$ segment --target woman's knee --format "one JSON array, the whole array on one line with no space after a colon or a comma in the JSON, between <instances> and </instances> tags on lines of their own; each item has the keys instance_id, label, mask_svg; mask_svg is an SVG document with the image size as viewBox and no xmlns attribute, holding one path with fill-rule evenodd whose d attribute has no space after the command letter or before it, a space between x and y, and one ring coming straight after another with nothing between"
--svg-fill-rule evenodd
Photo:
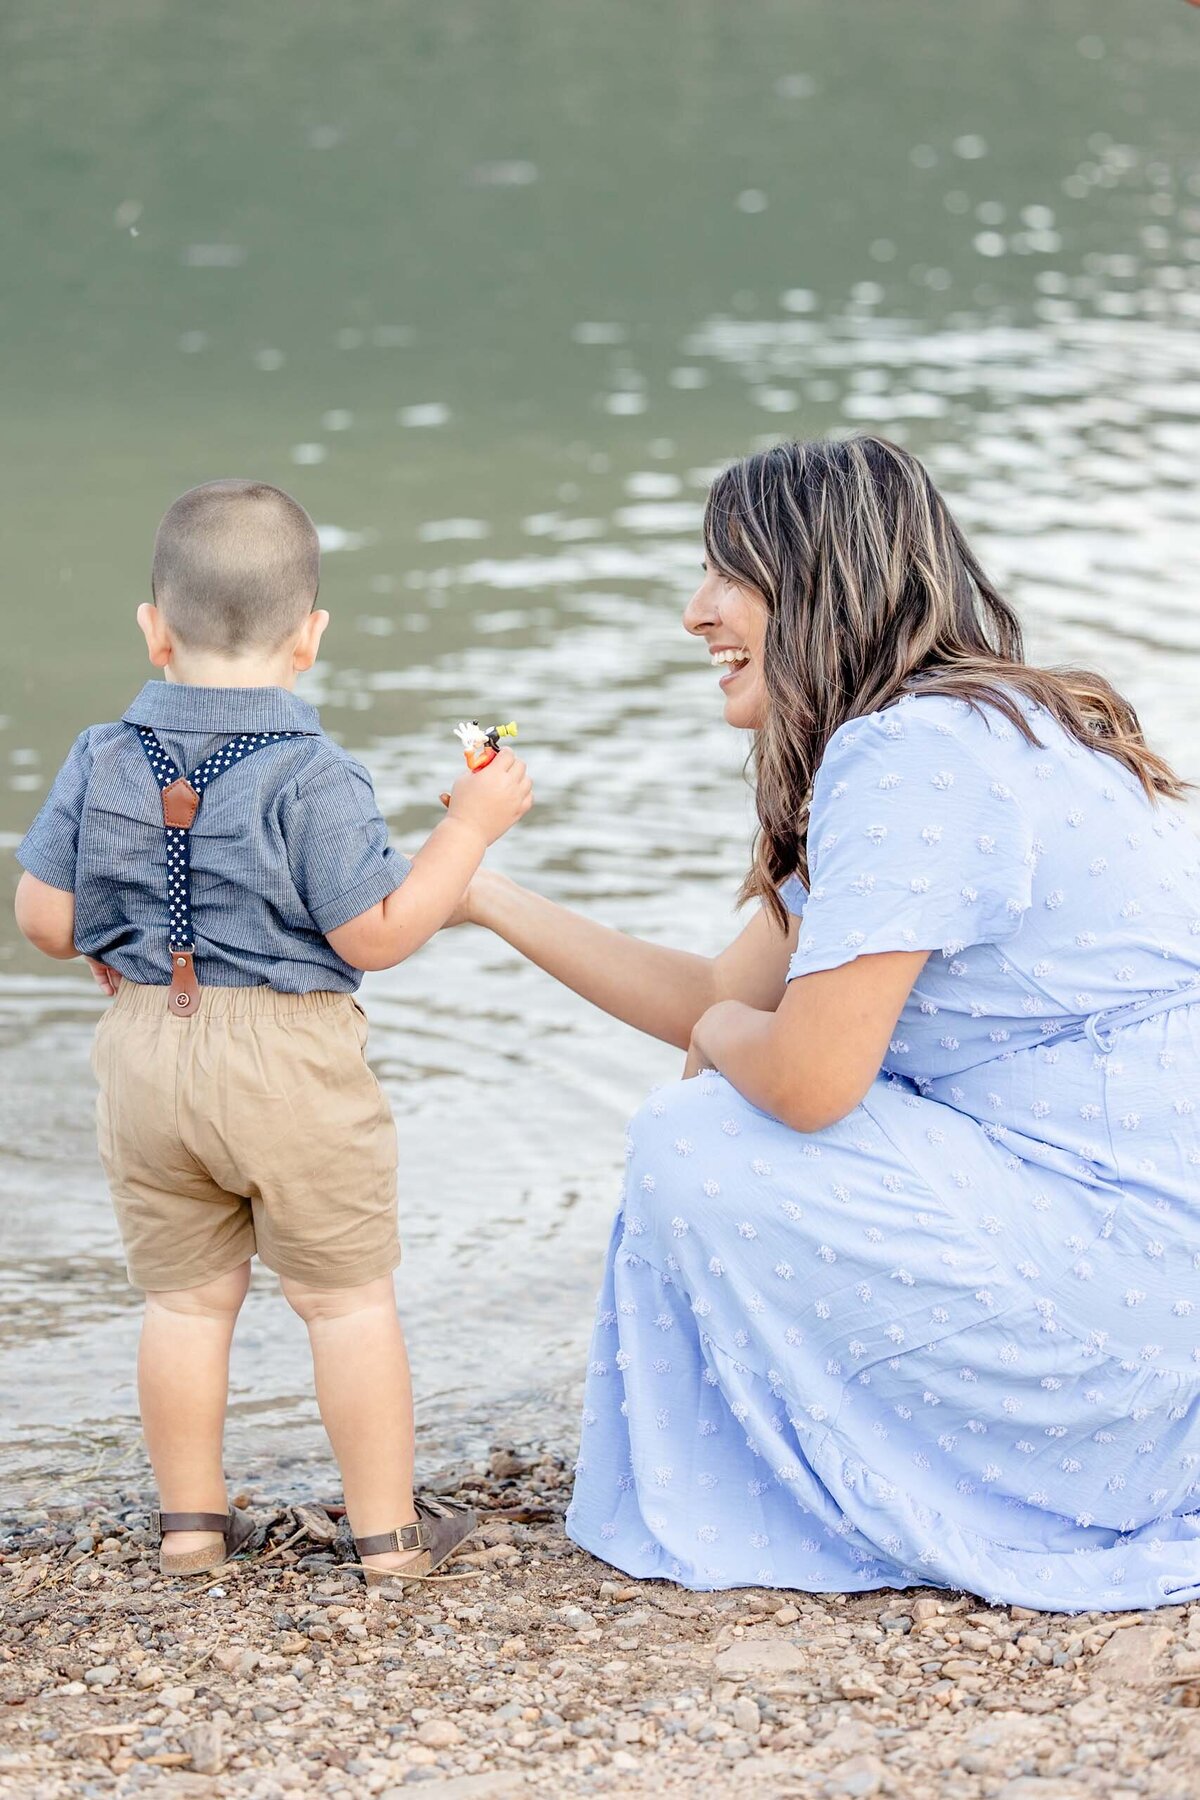
<instances>
[{"instance_id":1,"label":"woman's knee","mask_svg":"<svg viewBox=\"0 0 1200 1800\"><path fill-rule=\"evenodd\" d=\"M147 1307L178 1315L215 1318L235 1318L247 1294L250 1280L250 1264L247 1260L236 1268L197 1286L176 1290L152 1290L145 1293Z\"/></svg>"},{"instance_id":2,"label":"woman's knee","mask_svg":"<svg viewBox=\"0 0 1200 1800\"><path fill-rule=\"evenodd\" d=\"M700 1076L667 1084L653 1091L634 1115L628 1129L628 1146L631 1162L674 1171L676 1163L686 1163L694 1151L699 1152L715 1131L728 1133L737 1123L728 1119L730 1109L721 1105L730 1090L722 1077L708 1071Z\"/></svg>"},{"instance_id":3,"label":"woman's knee","mask_svg":"<svg viewBox=\"0 0 1200 1800\"><path fill-rule=\"evenodd\" d=\"M722 1079L709 1074L667 1083L651 1092L631 1120L628 1134L635 1145L650 1145L658 1138L669 1144L694 1124L702 1107L713 1099L713 1082Z\"/></svg>"},{"instance_id":4,"label":"woman's knee","mask_svg":"<svg viewBox=\"0 0 1200 1800\"><path fill-rule=\"evenodd\" d=\"M280 1279L281 1290L289 1305L308 1326L362 1312L395 1308L395 1295L391 1274L367 1283L348 1288L321 1288L283 1275Z\"/></svg>"}]
</instances>

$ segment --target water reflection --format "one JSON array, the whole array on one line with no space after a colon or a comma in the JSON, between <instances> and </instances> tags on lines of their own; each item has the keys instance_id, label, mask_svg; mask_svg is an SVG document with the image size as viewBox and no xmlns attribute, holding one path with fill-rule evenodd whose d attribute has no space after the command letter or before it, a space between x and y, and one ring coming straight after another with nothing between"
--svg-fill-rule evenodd
<instances>
[{"instance_id":1,"label":"water reflection","mask_svg":"<svg viewBox=\"0 0 1200 1800\"><path fill-rule=\"evenodd\" d=\"M628 7L607 24L517 4L518 68L482 6L457 1L436 29L436 56L377 1L332 44L321 8L294 7L311 36L268 45L260 23L223 1L189 24L184 69L163 61L173 138L134 195L119 197L148 93L109 109L103 79L111 52L84 22L71 42L24 0L10 19L11 133L23 206L46 219L44 260L6 258L28 355L15 377L0 503L17 597L0 728L0 835L11 845L78 727L118 711L141 677L128 628L158 511L190 480L253 468L296 488L322 523L330 651L308 687L331 729L368 758L400 843L426 832L456 753L449 727L462 715L517 716L538 780L539 808L497 859L536 886L628 928L705 950L728 939L750 822L738 741L721 726L714 678L677 619L697 575L703 490L723 457L777 436L877 426L926 455L998 578L1023 607L1037 657L1097 662L1130 691L1163 749L1200 776L1194 693L1200 442L1200 171L1183 131L1200 53L1176 15L1140 18L1134 43L1117 0L1065 4L1015 38L1009 19L872 5L872 33L830 0L794 19L688 5L668 23ZM368 988L375 1058L401 1123L405 1303L427 1456L521 1431L567 1436L627 1113L678 1058L589 1013L488 939L457 931ZM92 1142L86 1038L99 1004L76 974L37 965L0 921L0 1403L6 1483L36 1495L139 1464L129 1439L136 1304L125 1286ZM229 1462L241 1479L290 1461L294 1481L323 1479L302 1331L259 1279L238 1338ZM273 81L252 91L224 79L230 42ZM59 164L38 160L36 91L50 111ZM353 104L338 75L349 44L356 57ZM108 5L119 39L134 12ZM79 174L63 219L65 167Z\"/></svg>"}]
</instances>

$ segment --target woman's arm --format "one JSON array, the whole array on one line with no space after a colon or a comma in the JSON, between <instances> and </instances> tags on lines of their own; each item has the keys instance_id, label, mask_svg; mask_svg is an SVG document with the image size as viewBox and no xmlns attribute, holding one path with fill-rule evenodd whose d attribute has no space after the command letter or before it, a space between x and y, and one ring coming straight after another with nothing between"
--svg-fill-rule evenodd
<instances>
[{"instance_id":1,"label":"woman's arm","mask_svg":"<svg viewBox=\"0 0 1200 1800\"><path fill-rule=\"evenodd\" d=\"M777 1009L759 1009L736 1002L719 1002L697 1024L689 1062L718 1069L749 1102L800 1132L814 1132L838 1121L860 1103L881 1068L896 1022L930 952L896 952L865 955L835 969L804 975L791 982Z\"/></svg>"},{"instance_id":2,"label":"woman's arm","mask_svg":"<svg viewBox=\"0 0 1200 1800\"><path fill-rule=\"evenodd\" d=\"M750 1006L770 1009L782 998L796 928L782 933L767 916L759 912L728 949L715 959L648 943L590 920L491 871L484 871L473 883L464 917L493 931L531 961L590 1002L647 1034L686 1050L698 1019L717 1002L735 997Z\"/></svg>"}]
</instances>

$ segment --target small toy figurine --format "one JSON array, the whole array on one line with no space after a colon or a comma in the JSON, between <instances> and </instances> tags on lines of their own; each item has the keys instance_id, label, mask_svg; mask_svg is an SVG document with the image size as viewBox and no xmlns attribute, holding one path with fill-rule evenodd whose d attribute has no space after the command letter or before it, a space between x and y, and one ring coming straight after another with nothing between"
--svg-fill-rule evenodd
<instances>
[{"instance_id":1,"label":"small toy figurine","mask_svg":"<svg viewBox=\"0 0 1200 1800\"><path fill-rule=\"evenodd\" d=\"M497 756L502 740L517 738L518 728L514 721L484 729L476 721L463 721L456 726L455 733L461 743L469 770L473 773L485 768ZM444 792L439 796L443 806L449 806L450 794Z\"/></svg>"},{"instance_id":2,"label":"small toy figurine","mask_svg":"<svg viewBox=\"0 0 1200 1800\"><path fill-rule=\"evenodd\" d=\"M464 721L456 726L455 733L463 747L465 759L470 770L475 772L487 766L497 756L502 739L518 737L518 727L514 721L484 729L475 721Z\"/></svg>"}]
</instances>

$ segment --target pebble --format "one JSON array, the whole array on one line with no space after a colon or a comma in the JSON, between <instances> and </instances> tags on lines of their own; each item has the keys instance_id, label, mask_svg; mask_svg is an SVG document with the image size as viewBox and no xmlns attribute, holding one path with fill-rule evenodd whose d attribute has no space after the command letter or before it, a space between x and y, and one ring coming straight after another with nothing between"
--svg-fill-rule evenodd
<instances>
[{"instance_id":1,"label":"pebble","mask_svg":"<svg viewBox=\"0 0 1200 1800\"><path fill-rule=\"evenodd\" d=\"M1115 1631L1094 1659L1093 1666L1097 1678L1110 1683L1141 1685L1154 1681L1159 1673L1158 1665L1173 1642L1173 1633L1164 1625L1139 1624Z\"/></svg>"},{"instance_id":2,"label":"pebble","mask_svg":"<svg viewBox=\"0 0 1200 1800\"><path fill-rule=\"evenodd\" d=\"M839 1679L839 1689L844 1699L876 1699L882 1696L883 1690L875 1676L866 1667L855 1673L842 1675Z\"/></svg>"},{"instance_id":3,"label":"pebble","mask_svg":"<svg viewBox=\"0 0 1200 1800\"><path fill-rule=\"evenodd\" d=\"M775 1675L791 1674L806 1669L809 1661L806 1651L795 1643L778 1639L740 1639L716 1653L715 1670L725 1679L738 1681L750 1678L768 1678Z\"/></svg>"},{"instance_id":4,"label":"pebble","mask_svg":"<svg viewBox=\"0 0 1200 1800\"><path fill-rule=\"evenodd\" d=\"M163 1705L171 1709L176 1709L192 1702L195 1698L196 1688L186 1685L164 1687L161 1691L159 1697Z\"/></svg>"},{"instance_id":5,"label":"pebble","mask_svg":"<svg viewBox=\"0 0 1200 1800\"><path fill-rule=\"evenodd\" d=\"M452 1720L441 1718L433 1718L424 1721L418 1726L416 1735L420 1744L428 1748L437 1750L450 1748L462 1742L462 1731Z\"/></svg>"},{"instance_id":6,"label":"pebble","mask_svg":"<svg viewBox=\"0 0 1200 1800\"><path fill-rule=\"evenodd\" d=\"M731 1707L731 1713L733 1724L738 1731L749 1734L757 1734L761 1725L761 1714L758 1704L751 1698L743 1696L734 1700Z\"/></svg>"},{"instance_id":7,"label":"pebble","mask_svg":"<svg viewBox=\"0 0 1200 1800\"><path fill-rule=\"evenodd\" d=\"M225 1762L222 1729L217 1721L201 1721L182 1736L184 1747L190 1755L192 1768L197 1774L212 1775L221 1773Z\"/></svg>"}]
</instances>

